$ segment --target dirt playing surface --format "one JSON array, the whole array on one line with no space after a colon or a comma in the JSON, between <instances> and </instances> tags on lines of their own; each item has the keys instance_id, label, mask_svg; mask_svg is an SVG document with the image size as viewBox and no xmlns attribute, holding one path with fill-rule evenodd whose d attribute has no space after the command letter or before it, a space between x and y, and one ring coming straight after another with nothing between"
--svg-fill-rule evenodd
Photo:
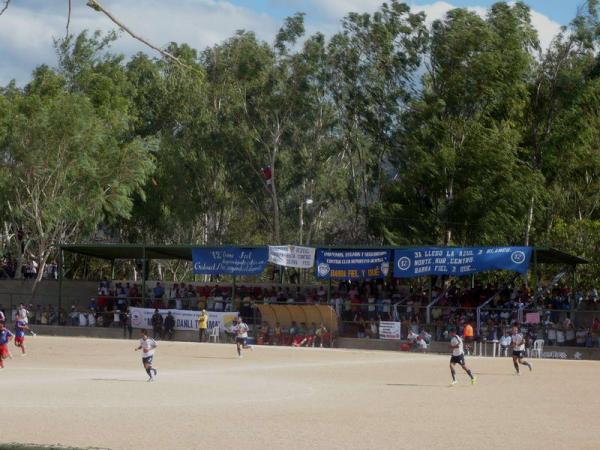
<instances>
[{"instance_id":1,"label":"dirt playing surface","mask_svg":"<svg viewBox=\"0 0 600 450\"><path fill-rule=\"evenodd\" d=\"M259 449L389 449L508 448L599 449L600 441L598 429L600 362L533 360L534 370L514 377L510 358L466 358L479 380L473 387L459 368L459 386L449 387L448 356L350 350L258 347L237 360L234 345L160 342L155 359L157 381L149 384L141 363L141 353L132 351L138 341L39 337L27 339L29 355L21 357L12 343L10 347L15 359L6 361L6 368L0 371L0 441L118 449L230 448Z\"/></svg>"}]
</instances>

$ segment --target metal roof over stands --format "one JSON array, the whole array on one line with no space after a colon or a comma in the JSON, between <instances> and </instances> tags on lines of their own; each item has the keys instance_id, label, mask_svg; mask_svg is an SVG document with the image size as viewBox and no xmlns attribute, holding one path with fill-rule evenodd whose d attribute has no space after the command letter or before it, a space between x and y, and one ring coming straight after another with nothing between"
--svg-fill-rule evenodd
<instances>
[{"instance_id":1,"label":"metal roof over stands","mask_svg":"<svg viewBox=\"0 0 600 450\"><path fill-rule=\"evenodd\" d=\"M61 250L91 257L110 260L125 259L171 259L192 261L192 248L225 248L231 246L205 246L193 244L165 245L121 244L63 244L59 246ZM589 264L587 260L552 248L534 247L532 260L539 264L553 264L575 266L581 264ZM414 248L413 246L405 247L381 246L361 246L361 248L387 249L402 248ZM319 248L336 249L360 248L353 246L319 246ZM261 246L254 246L244 245L237 248L252 248Z\"/></svg>"}]
</instances>

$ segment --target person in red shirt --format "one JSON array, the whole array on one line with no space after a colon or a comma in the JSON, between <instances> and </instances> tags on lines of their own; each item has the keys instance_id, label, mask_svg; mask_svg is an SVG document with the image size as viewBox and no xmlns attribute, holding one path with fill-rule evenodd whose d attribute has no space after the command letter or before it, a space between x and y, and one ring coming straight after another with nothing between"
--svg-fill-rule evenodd
<instances>
[{"instance_id":1,"label":"person in red shirt","mask_svg":"<svg viewBox=\"0 0 600 450\"><path fill-rule=\"evenodd\" d=\"M4 323L0 323L0 368L3 368L4 366L3 360L10 357L10 353L8 349L8 344L12 339L14 335L11 331L4 327Z\"/></svg>"},{"instance_id":2,"label":"person in red shirt","mask_svg":"<svg viewBox=\"0 0 600 450\"><path fill-rule=\"evenodd\" d=\"M599 347L600 347L600 318L596 317L593 322L592 327L592 332L593 338L595 341L595 345Z\"/></svg>"}]
</instances>

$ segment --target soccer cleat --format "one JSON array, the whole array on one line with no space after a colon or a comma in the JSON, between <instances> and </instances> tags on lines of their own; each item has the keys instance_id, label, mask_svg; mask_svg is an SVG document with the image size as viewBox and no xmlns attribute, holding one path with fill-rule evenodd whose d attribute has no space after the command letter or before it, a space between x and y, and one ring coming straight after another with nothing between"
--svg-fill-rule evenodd
<instances>
[{"instance_id":1,"label":"soccer cleat","mask_svg":"<svg viewBox=\"0 0 600 450\"><path fill-rule=\"evenodd\" d=\"M458 381L454 380L450 383L450 387L454 386L458 383L456 382Z\"/></svg>"},{"instance_id":2,"label":"soccer cleat","mask_svg":"<svg viewBox=\"0 0 600 450\"><path fill-rule=\"evenodd\" d=\"M477 378L475 377L471 379L471 383L472 385L476 384L476 382Z\"/></svg>"},{"instance_id":3,"label":"soccer cleat","mask_svg":"<svg viewBox=\"0 0 600 450\"><path fill-rule=\"evenodd\" d=\"M157 370L154 368L152 368L153 373L154 371L154 376L158 375L157 374Z\"/></svg>"},{"instance_id":4,"label":"soccer cleat","mask_svg":"<svg viewBox=\"0 0 600 450\"><path fill-rule=\"evenodd\" d=\"M151 377L146 381L148 382L152 382L155 380L153 379L155 378Z\"/></svg>"},{"instance_id":5,"label":"soccer cleat","mask_svg":"<svg viewBox=\"0 0 600 450\"><path fill-rule=\"evenodd\" d=\"M521 373L517 372L516 371L515 376L520 376L520 374Z\"/></svg>"},{"instance_id":6,"label":"soccer cleat","mask_svg":"<svg viewBox=\"0 0 600 450\"><path fill-rule=\"evenodd\" d=\"M238 355L238 359L242 359L244 357L241 355L242 354Z\"/></svg>"},{"instance_id":7,"label":"soccer cleat","mask_svg":"<svg viewBox=\"0 0 600 450\"><path fill-rule=\"evenodd\" d=\"M533 364L529 363L529 367L530 373L532 370L532 365Z\"/></svg>"}]
</instances>

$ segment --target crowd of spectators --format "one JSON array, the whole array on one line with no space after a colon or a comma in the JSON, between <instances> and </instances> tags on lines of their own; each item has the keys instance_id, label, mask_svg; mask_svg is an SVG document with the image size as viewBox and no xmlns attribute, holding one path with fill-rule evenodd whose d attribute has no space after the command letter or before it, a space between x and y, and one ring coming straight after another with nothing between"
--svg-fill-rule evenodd
<instances>
[{"instance_id":1,"label":"crowd of spectators","mask_svg":"<svg viewBox=\"0 0 600 450\"><path fill-rule=\"evenodd\" d=\"M529 342L541 338L549 345L600 346L600 320L593 320L595 311L600 312L600 303L597 291L572 293L568 288L561 286L535 292L525 285L482 285L466 286L453 282L443 287L434 287L431 292L424 288L415 289L396 281L389 283L380 281L360 282L342 282L333 286L329 296L325 286L241 285L234 288L230 285L199 283L147 283L144 297L141 283L103 280L99 283L97 295L86 306L74 305L67 311L58 312L54 306L29 305L33 323L54 325L59 323L77 326L129 326L128 306L142 306L146 308L219 311L238 311L245 319L255 316L254 303L293 304L328 304L335 310L339 320L339 335L377 340L381 321L401 321L402 338L407 339L419 350L424 350L431 341L447 340L450 327L462 329L468 324L475 325L477 320L477 307L490 300L480 312L481 325L474 338L480 340L498 340L512 324L519 323ZM259 333L266 343L305 344L314 342L314 333L308 332L319 328L314 324L309 325L300 323L284 331L278 324L266 325L268 331ZM429 310L430 320L427 324L427 307L431 298L438 300ZM574 324L572 315L578 311L586 311L585 315L575 316L578 320ZM526 320L528 313L537 313L536 320Z\"/></svg>"},{"instance_id":2,"label":"crowd of spectators","mask_svg":"<svg viewBox=\"0 0 600 450\"><path fill-rule=\"evenodd\" d=\"M34 260L25 261L19 268L18 265L18 261L9 255L0 258L0 279L15 279L20 270L21 279L35 279L38 274L38 263ZM58 279L58 263L54 260L50 260L45 266L43 278L48 279Z\"/></svg>"}]
</instances>

